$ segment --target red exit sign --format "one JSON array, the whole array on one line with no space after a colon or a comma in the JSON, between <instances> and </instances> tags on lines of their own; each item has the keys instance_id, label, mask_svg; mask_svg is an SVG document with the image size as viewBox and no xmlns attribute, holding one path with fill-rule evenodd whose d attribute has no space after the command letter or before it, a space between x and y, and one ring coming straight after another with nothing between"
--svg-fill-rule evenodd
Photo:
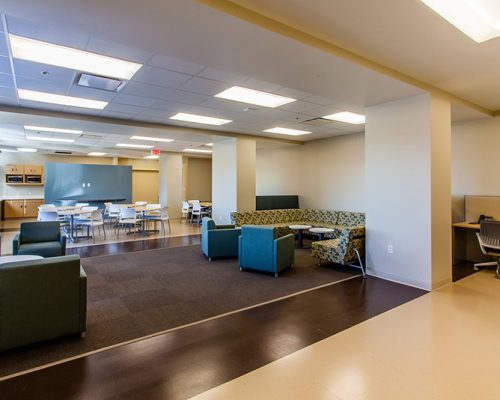
<instances>
[{"instance_id":1,"label":"red exit sign","mask_svg":"<svg viewBox=\"0 0 500 400\"><path fill-rule=\"evenodd\" d=\"M155 156L159 156L160 154L160 149L156 148L153 148L151 151L151 155Z\"/></svg>"}]
</instances>

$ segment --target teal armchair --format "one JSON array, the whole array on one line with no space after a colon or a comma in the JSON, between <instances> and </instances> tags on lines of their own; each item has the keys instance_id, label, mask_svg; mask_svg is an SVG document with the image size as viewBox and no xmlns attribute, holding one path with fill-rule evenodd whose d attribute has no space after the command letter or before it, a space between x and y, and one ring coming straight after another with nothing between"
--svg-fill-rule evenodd
<instances>
[{"instance_id":1,"label":"teal armchair","mask_svg":"<svg viewBox=\"0 0 500 400\"><path fill-rule=\"evenodd\" d=\"M81 268L79 256L64 256L43 259L6 263L0 265L0 352L26 345L73 334L83 334L86 330L86 313L87 281L85 271Z\"/></svg>"},{"instance_id":2,"label":"teal armchair","mask_svg":"<svg viewBox=\"0 0 500 400\"><path fill-rule=\"evenodd\" d=\"M216 225L214 221L211 218L205 217L202 220L202 252L210 261L214 258L219 257L234 257L238 256L238 238L241 233L241 229L237 228L233 225Z\"/></svg>"},{"instance_id":3,"label":"teal armchair","mask_svg":"<svg viewBox=\"0 0 500 400\"><path fill-rule=\"evenodd\" d=\"M277 277L280 272L287 268L292 267L294 263L295 241L294 235L290 234L279 237L276 228L263 226L249 225L244 225L241 230L241 235L239 238L239 262L240 270L249 269L271 272Z\"/></svg>"},{"instance_id":4,"label":"teal armchair","mask_svg":"<svg viewBox=\"0 0 500 400\"><path fill-rule=\"evenodd\" d=\"M12 255L37 255L43 257L53 257L65 255L66 249L66 236L60 233L60 223L56 221L48 222L34 222L22 223L20 226L20 233L16 235L13 241L13 246Z\"/></svg>"}]
</instances>

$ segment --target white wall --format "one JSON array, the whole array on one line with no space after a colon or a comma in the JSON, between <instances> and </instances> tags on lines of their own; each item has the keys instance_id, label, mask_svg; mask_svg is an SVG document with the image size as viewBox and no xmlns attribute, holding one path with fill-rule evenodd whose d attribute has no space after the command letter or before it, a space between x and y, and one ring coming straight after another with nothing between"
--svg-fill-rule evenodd
<instances>
[{"instance_id":1,"label":"white wall","mask_svg":"<svg viewBox=\"0 0 500 400\"><path fill-rule=\"evenodd\" d=\"M453 124L452 129L452 185L453 207L453 222L464 221L463 208L463 195L483 195L500 196L500 117L495 117Z\"/></svg>"},{"instance_id":2,"label":"white wall","mask_svg":"<svg viewBox=\"0 0 500 400\"><path fill-rule=\"evenodd\" d=\"M237 176L236 163L237 153L235 143L236 139L227 139L213 144L212 163L212 199L213 203L212 216L215 221L219 224L230 223L230 212L237 210L236 183Z\"/></svg>"},{"instance_id":3,"label":"white wall","mask_svg":"<svg viewBox=\"0 0 500 400\"><path fill-rule=\"evenodd\" d=\"M189 157L186 166L183 162L183 168L187 168L186 199L196 199L210 201L212 197L212 163L211 159L205 158L199 158Z\"/></svg>"},{"instance_id":4,"label":"white wall","mask_svg":"<svg viewBox=\"0 0 500 400\"><path fill-rule=\"evenodd\" d=\"M354 211L364 211L364 133L359 133L310 142L303 145L289 146L276 149L261 149L257 151L257 195L299 194L300 198L300 207L305 208L315 208Z\"/></svg>"}]
</instances>

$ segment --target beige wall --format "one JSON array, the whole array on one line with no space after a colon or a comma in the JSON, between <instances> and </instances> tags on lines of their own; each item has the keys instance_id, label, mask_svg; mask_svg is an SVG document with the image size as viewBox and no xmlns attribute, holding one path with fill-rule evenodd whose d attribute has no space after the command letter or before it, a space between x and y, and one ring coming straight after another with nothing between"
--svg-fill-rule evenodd
<instances>
[{"instance_id":1,"label":"beige wall","mask_svg":"<svg viewBox=\"0 0 500 400\"><path fill-rule=\"evenodd\" d=\"M188 200L194 199L211 201L212 197L212 159L188 157L187 160L187 165L183 162L183 171L185 166L187 167L186 198Z\"/></svg>"}]
</instances>

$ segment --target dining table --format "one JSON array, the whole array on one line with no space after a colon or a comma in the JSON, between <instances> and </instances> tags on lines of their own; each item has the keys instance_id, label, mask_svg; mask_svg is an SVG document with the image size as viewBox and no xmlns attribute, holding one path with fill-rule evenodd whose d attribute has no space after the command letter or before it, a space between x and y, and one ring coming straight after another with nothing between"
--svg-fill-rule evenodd
<instances>
[{"instance_id":1,"label":"dining table","mask_svg":"<svg viewBox=\"0 0 500 400\"><path fill-rule=\"evenodd\" d=\"M75 216L79 216L85 214L89 214L89 210L82 210L81 208L72 206L59 206L61 207L56 207L56 209L58 216L68 218L69 226L69 233L67 234L68 240L74 243L77 241L74 235L73 236L74 230L74 222Z\"/></svg>"},{"instance_id":2,"label":"dining table","mask_svg":"<svg viewBox=\"0 0 500 400\"><path fill-rule=\"evenodd\" d=\"M150 205L144 205L126 204L125 206L129 208L133 208L136 212L141 214L141 233L144 235L149 235L149 233L145 228L145 223L146 217L145 219L146 212L158 211L162 209L162 207L153 207Z\"/></svg>"}]
</instances>

